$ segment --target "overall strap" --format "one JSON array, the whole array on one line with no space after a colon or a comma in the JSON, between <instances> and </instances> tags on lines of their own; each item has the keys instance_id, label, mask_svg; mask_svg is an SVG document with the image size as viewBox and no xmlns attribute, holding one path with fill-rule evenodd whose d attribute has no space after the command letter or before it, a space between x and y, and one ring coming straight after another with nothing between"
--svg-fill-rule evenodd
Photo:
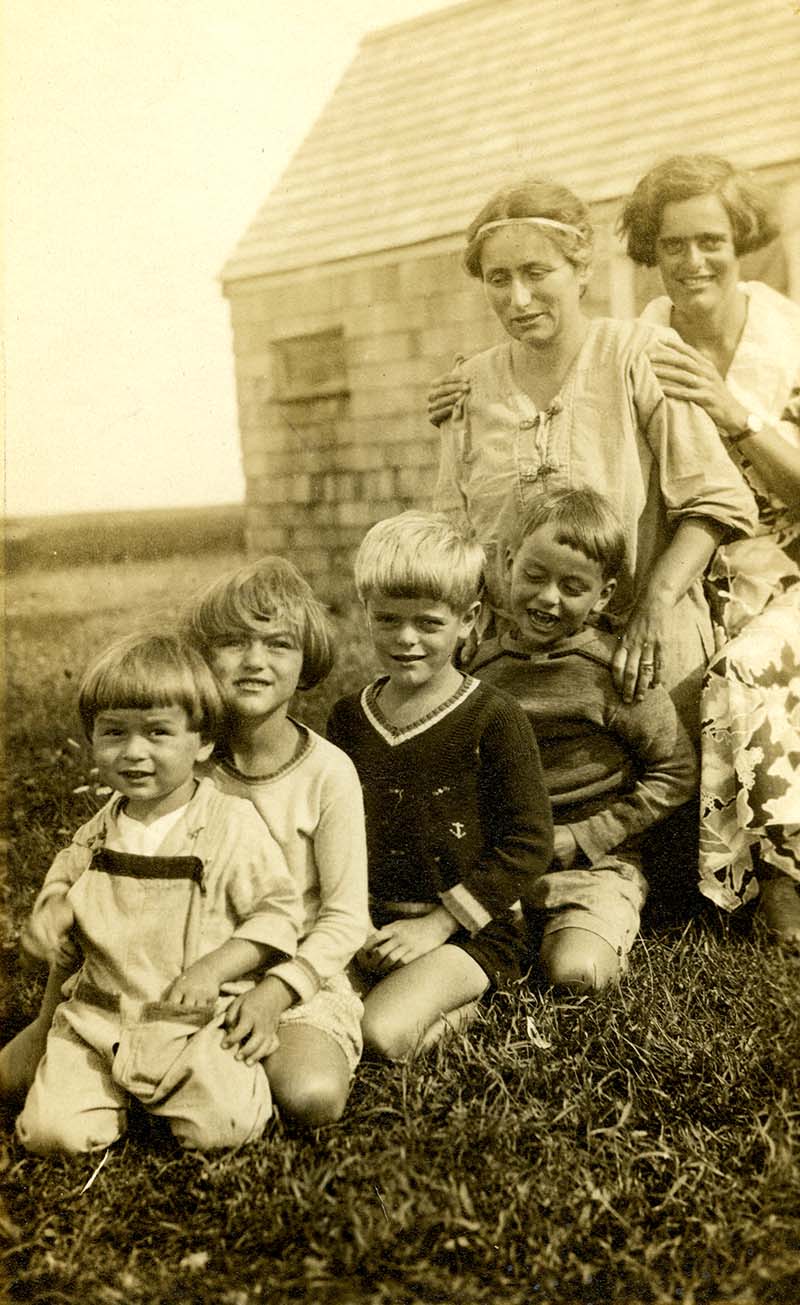
<instances>
[{"instance_id":1,"label":"overall strap","mask_svg":"<svg viewBox=\"0 0 800 1305\"><path fill-rule=\"evenodd\" d=\"M89 868L114 875L144 879L187 879L199 884L202 880L203 868L203 861L197 856L166 857L162 856L146 856L121 852L103 846L94 850L91 863Z\"/></svg>"}]
</instances>

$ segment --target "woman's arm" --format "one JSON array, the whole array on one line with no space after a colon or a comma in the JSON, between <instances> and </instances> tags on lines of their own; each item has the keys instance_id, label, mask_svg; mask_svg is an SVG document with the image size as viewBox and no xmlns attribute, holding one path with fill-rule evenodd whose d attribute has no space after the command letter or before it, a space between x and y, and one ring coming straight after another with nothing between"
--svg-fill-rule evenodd
<instances>
[{"instance_id":1,"label":"woman's arm","mask_svg":"<svg viewBox=\"0 0 800 1305\"><path fill-rule=\"evenodd\" d=\"M627 623L612 663L614 683L626 703L630 703L650 686L661 681L663 651L671 636L675 607L694 581L702 575L725 532L724 527L715 521L697 516L681 518L671 541L654 566L647 584L637 600Z\"/></svg>"},{"instance_id":2,"label":"woman's arm","mask_svg":"<svg viewBox=\"0 0 800 1305\"><path fill-rule=\"evenodd\" d=\"M666 396L695 402L705 410L715 423L723 437L735 436L744 429L749 414L748 409L733 396L712 361L684 341L659 340L648 351L655 373ZM800 507L800 430L797 442L784 437L772 422L766 422L762 430L736 442L747 459L760 474L768 490L789 506ZM787 426L797 428L800 416L791 401L781 419Z\"/></svg>"}]
</instances>

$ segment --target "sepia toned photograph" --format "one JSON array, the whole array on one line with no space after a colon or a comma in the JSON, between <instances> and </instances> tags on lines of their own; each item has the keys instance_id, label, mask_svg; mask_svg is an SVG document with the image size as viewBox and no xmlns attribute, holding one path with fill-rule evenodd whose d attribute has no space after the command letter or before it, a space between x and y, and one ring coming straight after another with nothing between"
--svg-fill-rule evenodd
<instances>
[{"instance_id":1,"label":"sepia toned photograph","mask_svg":"<svg viewBox=\"0 0 800 1305\"><path fill-rule=\"evenodd\" d=\"M4 448L6 859L0 1085L2 1298L33 1305L790 1305L800 1296L800 6L783 0L294 0L9 0L5 13Z\"/></svg>"}]
</instances>

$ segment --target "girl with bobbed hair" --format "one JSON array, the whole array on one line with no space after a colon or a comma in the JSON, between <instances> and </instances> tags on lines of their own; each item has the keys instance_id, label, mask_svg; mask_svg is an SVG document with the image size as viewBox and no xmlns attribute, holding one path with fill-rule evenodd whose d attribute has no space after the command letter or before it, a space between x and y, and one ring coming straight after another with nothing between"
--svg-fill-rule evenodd
<instances>
[{"instance_id":1,"label":"girl with bobbed hair","mask_svg":"<svg viewBox=\"0 0 800 1305\"><path fill-rule=\"evenodd\" d=\"M727 544L716 552L707 579L722 648L709 666L702 695L700 873L701 892L727 910L756 898L768 930L786 944L800 947L800 716L797 705L800 700L800 307L762 283L740 281L739 255L761 248L777 234L769 197L753 178L714 155L673 156L657 164L640 181L621 212L620 228L633 261L659 268L667 295L648 304L642 319L678 332L651 351L652 364L666 395L699 404L713 420L729 454L753 492L760 510L756 538Z\"/></svg>"},{"instance_id":2,"label":"girl with bobbed hair","mask_svg":"<svg viewBox=\"0 0 800 1305\"><path fill-rule=\"evenodd\" d=\"M498 542L508 512L522 512L536 495L558 486L589 484L609 497L626 530L627 566L612 601L623 623L613 671L619 691L628 702L655 682L667 684L689 729L696 734L700 680L713 644L710 619L699 580L721 538L750 532L755 515L753 500L720 443L711 420L697 407L665 397L646 354L656 332L640 323L586 318L580 303L591 273L592 231L586 207L568 188L535 177L496 192L468 227L464 264L470 275L481 277L485 295L510 339L463 363L464 392L443 429L439 477L433 506L467 523L487 551L487 609L495 623L502 623L503 587Z\"/></svg>"}]
</instances>

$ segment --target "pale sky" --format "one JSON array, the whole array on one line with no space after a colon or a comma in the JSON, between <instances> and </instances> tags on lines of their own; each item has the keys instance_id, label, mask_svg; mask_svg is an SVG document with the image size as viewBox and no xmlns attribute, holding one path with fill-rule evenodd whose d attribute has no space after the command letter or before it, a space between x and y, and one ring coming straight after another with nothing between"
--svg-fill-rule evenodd
<instances>
[{"instance_id":1,"label":"pale sky","mask_svg":"<svg viewBox=\"0 0 800 1305\"><path fill-rule=\"evenodd\" d=\"M222 265L327 100L366 31L445 6L446 0L68 0L6 0L5 145L6 509L11 514L222 503L242 499L230 328L218 278Z\"/></svg>"}]
</instances>

